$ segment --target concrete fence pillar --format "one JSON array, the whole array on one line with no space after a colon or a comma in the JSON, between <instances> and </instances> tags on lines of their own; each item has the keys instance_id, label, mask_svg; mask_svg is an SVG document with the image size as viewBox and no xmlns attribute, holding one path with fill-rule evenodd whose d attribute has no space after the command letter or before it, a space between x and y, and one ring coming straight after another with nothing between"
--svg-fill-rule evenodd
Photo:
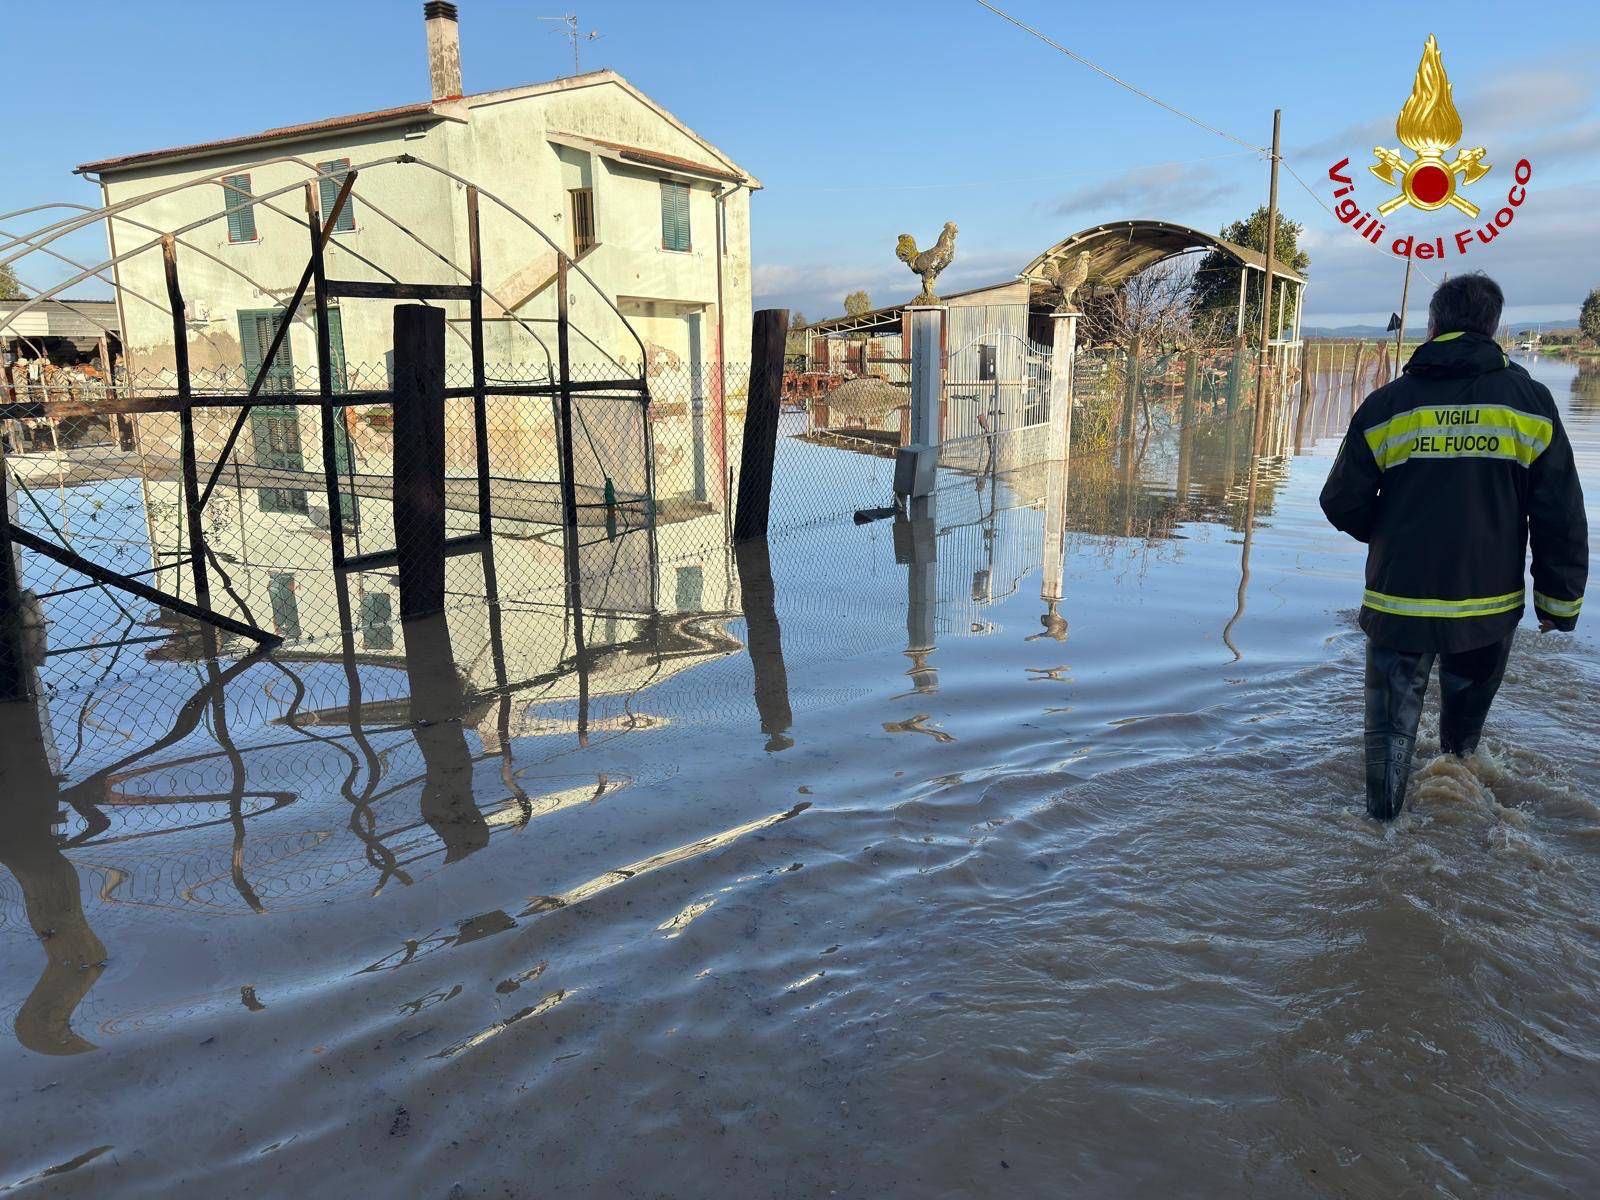
<instances>
[{"instance_id":1,"label":"concrete fence pillar","mask_svg":"<svg viewBox=\"0 0 1600 1200\"><path fill-rule=\"evenodd\" d=\"M900 498L924 496L933 492L941 433L939 416L944 382L943 334L946 311L945 306L910 306L905 310L910 332L910 444L900 448L896 456L895 493Z\"/></svg>"},{"instance_id":2,"label":"concrete fence pillar","mask_svg":"<svg viewBox=\"0 0 1600 1200\"><path fill-rule=\"evenodd\" d=\"M1070 455L1074 396L1073 392L1078 322L1082 314L1075 312L1055 312L1052 321L1052 349L1050 379L1050 410L1049 459L1065 461Z\"/></svg>"}]
</instances>

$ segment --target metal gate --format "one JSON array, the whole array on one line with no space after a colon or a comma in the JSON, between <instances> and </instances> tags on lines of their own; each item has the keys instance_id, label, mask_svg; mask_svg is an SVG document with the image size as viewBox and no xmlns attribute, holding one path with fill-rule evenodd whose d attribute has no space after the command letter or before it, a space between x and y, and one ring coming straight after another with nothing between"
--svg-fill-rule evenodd
<instances>
[{"instance_id":1,"label":"metal gate","mask_svg":"<svg viewBox=\"0 0 1600 1200\"><path fill-rule=\"evenodd\" d=\"M944 380L944 442L1012 432L1049 421L1051 348L1009 332L988 333L948 352Z\"/></svg>"}]
</instances>

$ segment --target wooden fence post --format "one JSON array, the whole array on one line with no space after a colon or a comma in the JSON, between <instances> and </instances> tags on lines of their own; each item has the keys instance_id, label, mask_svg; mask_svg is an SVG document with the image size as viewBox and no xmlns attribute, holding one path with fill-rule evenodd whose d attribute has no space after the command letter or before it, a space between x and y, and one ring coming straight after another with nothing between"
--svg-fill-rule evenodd
<instances>
[{"instance_id":1,"label":"wooden fence post","mask_svg":"<svg viewBox=\"0 0 1600 1200\"><path fill-rule=\"evenodd\" d=\"M1365 348L1364 342L1356 342L1350 381L1351 395L1351 410L1353 414L1363 398L1360 393L1360 389L1362 362Z\"/></svg>"},{"instance_id":2,"label":"wooden fence post","mask_svg":"<svg viewBox=\"0 0 1600 1200\"><path fill-rule=\"evenodd\" d=\"M24 628L24 606L17 570L17 555L10 536L11 508L9 473L4 446L0 442L0 701L23 701L32 699L33 695Z\"/></svg>"},{"instance_id":3,"label":"wooden fence post","mask_svg":"<svg viewBox=\"0 0 1600 1200\"><path fill-rule=\"evenodd\" d=\"M1121 439L1125 445L1132 442L1135 424L1135 410L1140 395L1141 337L1136 333L1131 341L1127 356L1124 403L1121 415Z\"/></svg>"},{"instance_id":4,"label":"wooden fence post","mask_svg":"<svg viewBox=\"0 0 1600 1200\"><path fill-rule=\"evenodd\" d=\"M1229 367L1225 408L1227 415L1231 417L1237 409L1242 383L1243 367L1246 350L1246 340L1242 335L1235 339L1232 360Z\"/></svg>"},{"instance_id":5,"label":"wooden fence post","mask_svg":"<svg viewBox=\"0 0 1600 1200\"><path fill-rule=\"evenodd\" d=\"M441 612L444 608L445 558L444 423L445 318L441 308L406 303L393 309L394 355L393 426L393 516L402 620Z\"/></svg>"},{"instance_id":6,"label":"wooden fence post","mask_svg":"<svg viewBox=\"0 0 1600 1200\"><path fill-rule=\"evenodd\" d=\"M784 346L788 320L788 309L763 309L753 314L750 371L733 537L736 542L767 536L781 398Z\"/></svg>"},{"instance_id":7,"label":"wooden fence post","mask_svg":"<svg viewBox=\"0 0 1600 1200\"><path fill-rule=\"evenodd\" d=\"M1296 454L1300 453L1303 447L1305 429L1313 402L1314 393L1312 377L1315 365L1315 355L1306 353L1306 348L1303 344L1300 357L1299 406L1295 420L1294 444Z\"/></svg>"},{"instance_id":8,"label":"wooden fence post","mask_svg":"<svg viewBox=\"0 0 1600 1200\"><path fill-rule=\"evenodd\" d=\"M161 237L165 275L172 321L177 394L180 404L180 456L182 476L182 490L190 542L188 555L196 603L207 610L211 607L208 575L205 557L205 537L203 519L203 501L198 482L197 450L193 419L193 402L185 303L179 282L175 239L171 234Z\"/></svg>"}]
</instances>

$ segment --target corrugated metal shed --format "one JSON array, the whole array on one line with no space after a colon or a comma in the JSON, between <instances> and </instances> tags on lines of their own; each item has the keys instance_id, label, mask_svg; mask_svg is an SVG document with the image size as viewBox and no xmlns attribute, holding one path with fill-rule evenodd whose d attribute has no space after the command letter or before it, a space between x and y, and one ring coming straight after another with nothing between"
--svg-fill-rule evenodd
<instances>
[{"instance_id":1,"label":"corrugated metal shed","mask_svg":"<svg viewBox=\"0 0 1600 1200\"><path fill-rule=\"evenodd\" d=\"M12 315L28 301L22 300L0 300L0 342L20 338L65 338L91 347L108 329L115 335L119 330L115 301L106 300L53 300L39 303L15 319Z\"/></svg>"}]
</instances>

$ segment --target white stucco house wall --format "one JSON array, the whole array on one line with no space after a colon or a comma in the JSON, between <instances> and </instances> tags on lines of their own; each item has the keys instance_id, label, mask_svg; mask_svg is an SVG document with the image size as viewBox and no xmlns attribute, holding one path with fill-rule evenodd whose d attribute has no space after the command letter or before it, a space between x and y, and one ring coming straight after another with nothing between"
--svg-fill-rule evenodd
<instances>
[{"instance_id":1,"label":"white stucco house wall","mask_svg":"<svg viewBox=\"0 0 1600 1200\"><path fill-rule=\"evenodd\" d=\"M426 101L180 147L120 155L82 164L77 171L101 184L107 206L150 197L116 212L107 223L113 257L197 222L177 250L194 369L251 366L260 317L287 299L308 262L304 199L297 189L248 206L242 200L301 184L316 172L410 155L419 164L385 163L360 171L350 211L340 222L329 251L328 273L337 278L382 279L377 267L407 282L465 282L438 259L441 253L463 269L469 262L463 185L427 164L479 185L536 224L575 258L604 296L573 278L574 361L639 360L639 349L610 311L607 298L634 324L650 360L699 366L747 360L751 307L749 200L760 181L610 69L479 94L462 94L454 5L425 5L432 94ZM554 313L553 254L527 226L486 200L481 215L489 363L542 361L542 352L508 314L538 327ZM162 259L156 247L117 266L118 300L128 364L135 373L172 366L171 316L140 296L166 298ZM383 364L391 342L389 304L345 301L334 334L336 352L353 370ZM296 372L316 366L314 324L304 304L288 348ZM446 302L451 323L465 330L465 303ZM451 355L466 361L465 339L451 337ZM337 183L319 186L321 203L330 203Z\"/></svg>"}]
</instances>

